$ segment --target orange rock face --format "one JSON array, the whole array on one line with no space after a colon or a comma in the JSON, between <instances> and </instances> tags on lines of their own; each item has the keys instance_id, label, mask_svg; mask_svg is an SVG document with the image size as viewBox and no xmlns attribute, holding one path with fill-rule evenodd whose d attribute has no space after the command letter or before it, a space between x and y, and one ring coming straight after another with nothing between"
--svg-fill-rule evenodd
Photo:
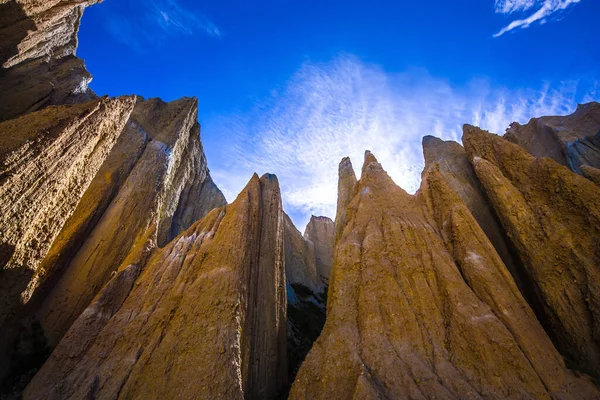
<instances>
[{"instance_id":1,"label":"orange rock face","mask_svg":"<svg viewBox=\"0 0 600 400\"><path fill-rule=\"evenodd\" d=\"M233 204L214 210L165 247L154 251L145 265L129 265L115 276L76 321L47 362L26 389L23 398L79 398L89 396L101 398L131 397L140 398L274 398L286 380L286 311L283 236L283 218L278 183L274 176L266 175L259 179L255 175Z\"/></svg>"},{"instance_id":2,"label":"orange rock face","mask_svg":"<svg viewBox=\"0 0 600 400\"><path fill-rule=\"evenodd\" d=\"M575 377L570 373L520 293L497 253L462 201L448 185L436 166L429 171L418 194L413 197L396 186L371 154L367 152L360 181L345 211L346 222L336 243L325 328L301 368L291 390L290 398L466 398L487 397L506 398L595 397L599 394L589 380Z\"/></svg>"},{"instance_id":3,"label":"orange rock face","mask_svg":"<svg viewBox=\"0 0 600 400\"><path fill-rule=\"evenodd\" d=\"M592 182L571 172L565 167L547 158L534 158L520 147L492 134L470 126L465 126L463 141L469 155L473 157L475 169L489 199L517 250L532 285L536 300L542 311L541 317L558 349L579 368L598 377L600 373L600 297L600 209L600 191Z\"/></svg>"}]
</instances>

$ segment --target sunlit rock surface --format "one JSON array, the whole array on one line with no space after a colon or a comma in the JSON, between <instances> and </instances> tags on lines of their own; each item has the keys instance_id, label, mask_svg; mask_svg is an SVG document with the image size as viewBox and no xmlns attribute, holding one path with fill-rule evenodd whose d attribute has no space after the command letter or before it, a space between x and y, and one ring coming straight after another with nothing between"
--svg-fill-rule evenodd
<instances>
[{"instance_id":1,"label":"sunlit rock surface","mask_svg":"<svg viewBox=\"0 0 600 400\"><path fill-rule=\"evenodd\" d=\"M136 102L132 96L118 99L101 99L80 105L52 107L0 124L0 265L2 277L0 281L0 294L3 305L0 309L0 326L19 304L26 302L30 295L31 287L36 285L40 265L66 221L74 212L83 194L107 157L122 131Z\"/></svg>"},{"instance_id":2,"label":"sunlit rock surface","mask_svg":"<svg viewBox=\"0 0 600 400\"><path fill-rule=\"evenodd\" d=\"M475 170L490 201L500 218L502 224L515 246L527 274L533 286L535 297L543 312L540 318L545 324L558 349L579 368L598 377L600 373L600 305L600 192L595 184L548 158L534 158L520 147L495 135L467 125L464 130L463 142L468 153L472 157Z\"/></svg>"},{"instance_id":3,"label":"sunlit rock surface","mask_svg":"<svg viewBox=\"0 0 600 400\"><path fill-rule=\"evenodd\" d=\"M372 154L367 151L360 181L345 211L346 221L336 242L325 327L302 366L292 387L290 398L470 398L485 397L508 398L546 398L553 397L594 398L599 394L589 379L576 377L570 372L524 299L494 248L465 205L447 183L436 167L429 170L417 195L411 196L395 185Z\"/></svg>"},{"instance_id":4,"label":"sunlit rock surface","mask_svg":"<svg viewBox=\"0 0 600 400\"><path fill-rule=\"evenodd\" d=\"M46 363L24 392L24 399L53 398L59 399L92 397L99 398L236 398L265 399L274 398L286 381L286 307L283 240L284 226L278 182L272 174L259 178L255 175L233 204L214 210L162 249L157 249L144 265L130 265L120 270L75 322Z\"/></svg>"}]
</instances>

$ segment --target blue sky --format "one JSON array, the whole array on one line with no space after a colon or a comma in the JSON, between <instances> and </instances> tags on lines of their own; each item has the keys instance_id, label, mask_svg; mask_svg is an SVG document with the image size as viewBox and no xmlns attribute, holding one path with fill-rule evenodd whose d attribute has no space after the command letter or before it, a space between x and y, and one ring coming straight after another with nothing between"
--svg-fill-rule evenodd
<instances>
[{"instance_id":1,"label":"blue sky","mask_svg":"<svg viewBox=\"0 0 600 400\"><path fill-rule=\"evenodd\" d=\"M202 138L213 178L231 202L254 173L274 172L279 177L285 208L302 230L311 214L334 216L337 191L337 163L348 154L359 171L364 150L371 149L398 184L411 193L418 188L422 166L421 137L428 134L459 141L462 123L472 123L501 134L511 121L527 122L533 116L571 113L578 103L600 99L600 55L596 25L600 4L597 0L564 0L294 1L232 1L207 2L190 0L106 0L84 12L78 55L83 58L94 77L91 87L99 94L117 95L132 94L173 100L186 95L199 98L199 119L202 126Z\"/></svg>"}]
</instances>

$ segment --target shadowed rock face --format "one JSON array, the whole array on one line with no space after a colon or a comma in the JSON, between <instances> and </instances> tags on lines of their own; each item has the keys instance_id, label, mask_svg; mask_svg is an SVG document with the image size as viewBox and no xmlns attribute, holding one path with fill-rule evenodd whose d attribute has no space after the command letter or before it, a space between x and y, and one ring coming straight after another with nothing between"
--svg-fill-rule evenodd
<instances>
[{"instance_id":1,"label":"shadowed rock face","mask_svg":"<svg viewBox=\"0 0 600 400\"><path fill-rule=\"evenodd\" d=\"M82 60L76 58L77 34L84 7L100 2L96 0L18 0L14 1L2 0L0 4L0 40L2 44L0 52L0 115L0 121L17 117L29 112L39 110L49 105L71 104L89 101L96 98L95 94L87 87L92 77L86 70Z\"/></svg>"},{"instance_id":2,"label":"shadowed rock face","mask_svg":"<svg viewBox=\"0 0 600 400\"><path fill-rule=\"evenodd\" d=\"M599 394L588 380L574 377L565 367L561 358L523 298L494 248L464 204L446 182L438 168L430 168L417 196L411 196L395 185L372 154L367 152L360 181L345 211L346 221L336 242L328 300L327 320L322 333L304 362L292 387L290 398L462 398L491 397L504 398L595 397Z\"/></svg>"},{"instance_id":3,"label":"shadowed rock face","mask_svg":"<svg viewBox=\"0 0 600 400\"><path fill-rule=\"evenodd\" d=\"M0 289L3 305L0 311L0 326L18 305L27 301L30 297L29 288L36 285L40 264L69 216L74 212L81 197L108 155L124 127L134 107L134 97L115 99L101 99L80 105L53 107L13 120L0 123L0 245L2 249Z\"/></svg>"},{"instance_id":4,"label":"shadowed rock face","mask_svg":"<svg viewBox=\"0 0 600 400\"><path fill-rule=\"evenodd\" d=\"M468 154L474 158L475 170L490 201L517 250L527 274L533 283L536 299L543 311L543 319L547 321L547 328L557 347L574 366L596 376L600 376L600 225L600 193L597 186L550 159L532 157L520 147L497 136L468 125L464 129L463 141Z\"/></svg>"},{"instance_id":5,"label":"shadowed rock face","mask_svg":"<svg viewBox=\"0 0 600 400\"><path fill-rule=\"evenodd\" d=\"M334 236L334 223L330 218L321 216L312 216L305 230L304 237L305 241L312 243L314 249L316 265L317 275L322 282L327 283L331 272L331 268L333 252Z\"/></svg>"},{"instance_id":6,"label":"shadowed rock face","mask_svg":"<svg viewBox=\"0 0 600 400\"><path fill-rule=\"evenodd\" d=\"M287 289L288 313L287 329L288 343L288 372L289 382L293 381L300 365L320 333L325 321L327 284L331 267L334 234L333 221L326 217L312 217L306 228L304 238L294 226L288 216L284 212L285 236L285 265Z\"/></svg>"},{"instance_id":7,"label":"shadowed rock face","mask_svg":"<svg viewBox=\"0 0 600 400\"><path fill-rule=\"evenodd\" d=\"M426 176L429 169L435 165L446 181L462 200L485 233L492 244L513 276L519 287L523 288L520 266L509 249L510 245L507 241L503 229L497 221L495 214L485 197L474 169L464 148L458 143L451 141L446 141L430 136L424 136L423 141L423 150L425 161L425 168L421 176Z\"/></svg>"},{"instance_id":8,"label":"shadowed rock face","mask_svg":"<svg viewBox=\"0 0 600 400\"><path fill-rule=\"evenodd\" d=\"M531 119L529 123L524 126L514 122L505 134L505 138L520 145L535 157L546 157L551 158L560 164L568 166L578 174L582 174L581 165L588 165L600 169L600 139L598 135L600 131L600 103L592 102L583 105L579 105L573 114L565 116L555 116L536 118Z\"/></svg>"},{"instance_id":9,"label":"shadowed rock face","mask_svg":"<svg viewBox=\"0 0 600 400\"><path fill-rule=\"evenodd\" d=\"M83 398L90 396L101 398L195 398L274 398L286 380L286 311L283 235L284 228L278 182L273 175L265 175L260 179L255 175L233 204L214 210L165 247L154 251L145 265L131 265L121 269L71 327L50 358L26 389L23 398Z\"/></svg>"}]
</instances>

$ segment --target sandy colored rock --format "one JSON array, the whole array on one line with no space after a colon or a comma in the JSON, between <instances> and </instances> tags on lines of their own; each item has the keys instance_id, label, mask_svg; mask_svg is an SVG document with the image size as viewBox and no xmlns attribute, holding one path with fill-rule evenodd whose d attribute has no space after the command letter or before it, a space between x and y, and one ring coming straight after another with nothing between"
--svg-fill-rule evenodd
<instances>
[{"instance_id":1,"label":"sandy colored rock","mask_svg":"<svg viewBox=\"0 0 600 400\"><path fill-rule=\"evenodd\" d=\"M81 197L104 161L121 133L134 106L134 97L116 99L102 99L81 105L54 107L0 124L0 261L1 269L0 289L3 305L0 311L0 325L15 308L29 298L26 288L35 283L32 278L64 223L74 211Z\"/></svg>"},{"instance_id":2,"label":"sandy colored rock","mask_svg":"<svg viewBox=\"0 0 600 400\"><path fill-rule=\"evenodd\" d=\"M67 223L60 238L52 248L39 281L52 277L36 299L39 309L34 310L33 323L40 322L51 349L55 346L65 332L124 261L134 245L146 240L146 232L153 228L155 245L168 242L182 230L188 228L192 221L201 218L209 204L224 205L226 200L217 190L215 198L203 200L202 185L208 177L208 170L200 142L196 99L183 99L170 103L165 103L158 99L138 102L127 125L126 139L92 182L89 195L84 197L75 214ZM176 228L172 228L174 215L178 209L187 219L178 218ZM193 204L189 211L185 204Z\"/></svg>"},{"instance_id":3,"label":"sandy colored rock","mask_svg":"<svg viewBox=\"0 0 600 400\"><path fill-rule=\"evenodd\" d=\"M75 54L77 46L77 35L82 14L85 7L100 2L99 0L22 0L10 1L4 0L0 5L0 9L4 9L0 21L0 40L10 45L5 47L7 54L2 54L3 68L9 68L28 60L42 58L46 60L56 59Z\"/></svg>"},{"instance_id":4,"label":"sandy colored rock","mask_svg":"<svg viewBox=\"0 0 600 400\"><path fill-rule=\"evenodd\" d=\"M230 398L270 399L276 396L285 379L286 371L285 339L286 329L283 233L283 216L277 179L272 174L259 178L255 175L233 204L212 211L164 248L155 250L133 285L131 278L141 269L134 265L124 268L113 278L74 324L46 363L26 389L23 398L80 398L88 396L99 398Z\"/></svg>"},{"instance_id":5,"label":"sandy colored rock","mask_svg":"<svg viewBox=\"0 0 600 400\"><path fill-rule=\"evenodd\" d=\"M445 141L432 136L424 136L423 141L423 150L425 161L425 168L422 175L425 176L429 168L435 165L453 190L458 194L491 242L520 287L522 287L521 276L522 272L518 265L519 261L515 259L509 248L503 229L497 221L493 210L484 195L478 179L464 148L458 143L451 141Z\"/></svg>"},{"instance_id":6,"label":"sandy colored rock","mask_svg":"<svg viewBox=\"0 0 600 400\"><path fill-rule=\"evenodd\" d=\"M581 174L578 167L582 164L600 168L600 150L597 135L600 131L600 103L592 102L585 104L579 105L574 113L566 116L549 116L537 118L533 118L525 125L514 123L506 130L505 138L520 145L535 157L548 157L563 165L569 166L576 172Z\"/></svg>"},{"instance_id":7,"label":"sandy colored rock","mask_svg":"<svg viewBox=\"0 0 600 400\"><path fill-rule=\"evenodd\" d=\"M77 45L77 33L84 7L100 2L96 0L22 0L12 1L2 0L0 4L0 79L0 121L16 118L30 112L39 110L49 105L58 105L79 103L94 100L97 96L88 88L91 78L82 61L75 56Z\"/></svg>"},{"instance_id":8,"label":"sandy colored rock","mask_svg":"<svg viewBox=\"0 0 600 400\"><path fill-rule=\"evenodd\" d=\"M520 293L511 276L493 247L462 201L447 184L437 168L429 171L417 195L411 196L395 185L372 154L367 152L361 178L357 185L356 194L346 208L346 223L335 247L326 323L322 333L304 362L292 387L290 398L345 398L593 398L598 396L597 390L588 379L575 377L570 373Z\"/></svg>"},{"instance_id":9,"label":"sandy colored rock","mask_svg":"<svg viewBox=\"0 0 600 400\"><path fill-rule=\"evenodd\" d=\"M600 192L595 184L547 158L534 158L520 147L498 136L465 124L463 139L467 151L473 158L474 167L489 199L516 248L532 284L535 297L543 312L540 317L561 353L577 367L598 377L600 373L600 254L598 246L600 242Z\"/></svg>"},{"instance_id":10,"label":"sandy colored rock","mask_svg":"<svg viewBox=\"0 0 600 400\"><path fill-rule=\"evenodd\" d=\"M330 218L323 216L315 216L313 215L306 227L304 235L304 240L308 242L312 243L314 250L317 275L319 280L325 284L328 282L331 271L335 233L334 228L334 223Z\"/></svg>"},{"instance_id":11,"label":"sandy colored rock","mask_svg":"<svg viewBox=\"0 0 600 400\"><path fill-rule=\"evenodd\" d=\"M341 160L338 169L338 194L337 207L335 221L335 241L340 236L346 223L346 208L348 204L354 196L356 191L357 178L353 169L351 161L347 156Z\"/></svg>"},{"instance_id":12,"label":"sandy colored rock","mask_svg":"<svg viewBox=\"0 0 600 400\"><path fill-rule=\"evenodd\" d=\"M287 214L284 213L284 228L285 238L284 242L285 248L285 263L286 279L289 284L300 285L315 293L318 292L322 284L318 276L314 246L312 242L306 241L302 235L297 229Z\"/></svg>"},{"instance_id":13,"label":"sandy colored rock","mask_svg":"<svg viewBox=\"0 0 600 400\"><path fill-rule=\"evenodd\" d=\"M600 185L600 169L595 168L587 165L582 165L581 168L582 174L591 181L597 184L598 185Z\"/></svg>"}]
</instances>

